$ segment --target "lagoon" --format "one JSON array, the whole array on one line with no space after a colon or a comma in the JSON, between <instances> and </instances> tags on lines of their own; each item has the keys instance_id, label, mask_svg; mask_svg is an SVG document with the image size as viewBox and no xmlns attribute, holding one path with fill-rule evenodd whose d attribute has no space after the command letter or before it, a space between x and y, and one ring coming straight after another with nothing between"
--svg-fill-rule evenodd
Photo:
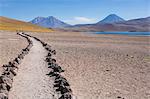
<instances>
[{"instance_id":1,"label":"lagoon","mask_svg":"<svg viewBox=\"0 0 150 99\"><path fill-rule=\"evenodd\" d=\"M150 36L150 32L94 32L94 34L109 34L118 35L122 35L135 36Z\"/></svg>"}]
</instances>

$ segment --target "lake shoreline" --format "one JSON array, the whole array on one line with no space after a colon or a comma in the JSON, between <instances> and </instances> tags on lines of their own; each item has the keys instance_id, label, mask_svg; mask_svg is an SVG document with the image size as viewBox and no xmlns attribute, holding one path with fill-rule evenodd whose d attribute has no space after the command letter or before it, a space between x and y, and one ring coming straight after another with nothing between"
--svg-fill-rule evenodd
<instances>
[{"instance_id":1,"label":"lake shoreline","mask_svg":"<svg viewBox=\"0 0 150 99\"><path fill-rule=\"evenodd\" d=\"M116 31L118 32L91 32L91 33L96 34L100 34L111 35L109 34L114 35L121 35L134 36L150 36L150 32L120 32Z\"/></svg>"}]
</instances>

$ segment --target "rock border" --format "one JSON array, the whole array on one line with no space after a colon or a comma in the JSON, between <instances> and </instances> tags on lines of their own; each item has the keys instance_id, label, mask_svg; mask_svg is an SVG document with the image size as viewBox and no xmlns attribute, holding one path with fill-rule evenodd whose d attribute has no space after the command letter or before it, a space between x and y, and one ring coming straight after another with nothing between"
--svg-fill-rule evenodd
<instances>
[{"instance_id":1,"label":"rock border","mask_svg":"<svg viewBox=\"0 0 150 99\"><path fill-rule=\"evenodd\" d=\"M17 75L17 73L18 67L22 60L24 59L25 55L26 55L28 54L30 50L33 45L33 42L28 38L30 37L25 36L20 33L17 33L17 35L19 35L27 39L28 43L29 43L26 48L22 49L21 53L13 60L8 63L7 65L3 65L2 68L3 68L3 72L1 76L0 77L0 99L8 99L8 94L11 88L12 88L13 78L13 77Z\"/></svg>"},{"instance_id":2,"label":"rock border","mask_svg":"<svg viewBox=\"0 0 150 99\"><path fill-rule=\"evenodd\" d=\"M47 62L48 68L49 68L53 69L47 74L45 75L48 75L50 77L54 77L54 86L53 86L55 90L60 96L58 96L58 99L71 99L73 98L72 91L70 87L70 85L67 80L67 79L62 76L61 73L65 71L57 64L55 59L51 57L53 56L51 55L56 55L56 50L52 50L51 46L48 44L42 41L36 37L28 35L29 34L21 33L27 36L32 37L41 43L45 49L46 49L48 53L45 60Z\"/></svg>"}]
</instances>

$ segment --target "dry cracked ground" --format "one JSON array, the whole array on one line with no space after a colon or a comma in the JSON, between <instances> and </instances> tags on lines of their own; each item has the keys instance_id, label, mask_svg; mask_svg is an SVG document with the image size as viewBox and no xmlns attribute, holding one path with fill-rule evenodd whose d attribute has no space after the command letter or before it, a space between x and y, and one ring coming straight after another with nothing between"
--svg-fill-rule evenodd
<instances>
[{"instance_id":1,"label":"dry cracked ground","mask_svg":"<svg viewBox=\"0 0 150 99\"><path fill-rule=\"evenodd\" d=\"M150 37L140 37L112 35L94 35L79 33L64 33L59 32L57 33L27 33L39 38L44 41L49 43L57 52L56 59L60 66L65 69L64 75L70 83L73 94L78 99L150 99L150 50L149 52L150 46ZM48 96L50 97L51 86L47 85L47 82L52 81L47 79L43 73L48 71L44 68L44 64L41 59L45 53L39 46L36 42L37 46L34 46L28 56L26 56L24 60L20 66L18 73L18 75L14 78L13 87L10 93L10 99L14 99L15 95L21 94L15 99L26 99L19 97L24 97L24 95L28 96L32 94L33 95L29 97L34 97L35 99L40 97L44 99ZM7 63L10 60L23 48L28 44L25 39L18 37L15 33L0 31L0 44L1 42L0 50L1 50L0 54L1 58L0 63L3 64ZM35 80L37 77L41 79L41 81L37 81ZM28 88L22 89L26 86L23 84L27 84ZM25 65L30 61L30 66ZM31 74L32 71L33 77L29 77ZM33 62L36 66L38 67L34 68ZM33 88L41 90L37 92L38 91ZM34 81L30 82L32 78ZM32 55L35 58L31 58ZM37 57L41 57L40 59ZM33 91L30 90L33 89Z\"/></svg>"}]
</instances>

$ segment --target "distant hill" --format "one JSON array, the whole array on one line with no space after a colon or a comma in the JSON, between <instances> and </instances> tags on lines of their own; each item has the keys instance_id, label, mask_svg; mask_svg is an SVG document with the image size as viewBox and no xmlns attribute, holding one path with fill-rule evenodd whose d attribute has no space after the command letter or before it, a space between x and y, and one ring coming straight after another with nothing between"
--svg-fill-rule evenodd
<instances>
[{"instance_id":1,"label":"distant hill","mask_svg":"<svg viewBox=\"0 0 150 99\"><path fill-rule=\"evenodd\" d=\"M146 17L148 18L142 18L129 20L127 21L123 21L112 23L99 24L97 23L93 24L89 24L77 25L70 27L66 29L63 29L67 31L67 30L74 31L150 31L150 17ZM101 20L100 22L102 22Z\"/></svg>"},{"instance_id":2,"label":"distant hill","mask_svg":"<svg viewBox=\"0 0 150 99\"><path fill-rule=\"evenodd\" d=\"M150 31L150 17L145 17L147 18L143 18L128 20L129 21L120 22L113 25L115 25L119 27L128 27L132 28L128 30L133 31Z\"/></svg>"},{"instance_id":3,"label":"distant hill","mask_svg":"<svg viewBox=\"0 0 150 99\"><path fill-rule=\"evenodd\" d=\"M150 25L150 17L148 17L144 18L134 19L122 22L118 22L117 24L131 25L138 25L143 27L146 26L146 27Z\"/></svg>"},{"instance_id":4,"label":"distant hill","mask_svg":"<svg viewBox=\"0 0 150 99\"><path fill-rule=\"evenodd\" d=\"M50 17L37 17L31 21L30 22L30 23L38 25L43 27L50 28L60 28L70 26L70 25L66 23L59 20L52 16L48 16Z\"/></svg>"},{"instance_id":5,"label":"distant hill","mask_svg":"<svg viewBox=\"0 0 150 99\"><path fill-rule=\"evenodd\" d=\"M126 21L124 19L120 17L115 14L111 14L109 15L105 18L97 23L98 24L100 24L113 23L121 22Z\"/></svg>"},{"instance_id":6,"label":"distant hill","mask_svg":"<svg viewBox=\"0 0 150 99\"><path fill-rule=\"evenodd\" d=\"M6 30L17 31L18 30L23 31L27 31L42 32L51 32L54 30L50 29L44 28L30 23L17 20L9 18L8 18L1 16L0 17L0 30Z\"/></svg>"}]
</instances>

